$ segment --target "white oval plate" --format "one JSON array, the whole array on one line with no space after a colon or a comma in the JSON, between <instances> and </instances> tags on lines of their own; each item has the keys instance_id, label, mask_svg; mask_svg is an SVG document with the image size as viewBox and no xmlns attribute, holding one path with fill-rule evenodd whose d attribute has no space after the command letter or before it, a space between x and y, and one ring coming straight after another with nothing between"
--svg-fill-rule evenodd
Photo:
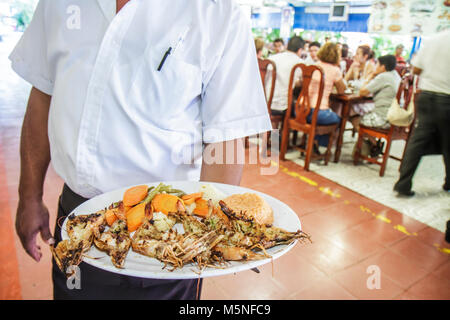
<instances>
[{"instance_id":1,"label":"white oval plate","mask_svg":"<svg viewBox=\"0 0 450 320\"><path fill-rule=\"evenodd\" d=\"M228 268L220 269L212 268L208 267L199 274L199 270L195 264L187 264L183 268L170 271L170 265L163 269L164 264L159 261L159 260L142 255L130 250L127 256L123 269L119 269L113 266L109 256L92 245L91 249L85 254L90 257L83 257L84 262L104 270L120 274L143 278L162 279L192 279L192 278L220 276L247 270L269 263L274 259L276 259L285 254L297 243L297 240L288 245L281 245L268 249L267 253L273 257L255 261L229 262ZM270 196L260 192L246 188L232 185L207 182L176 181L174 182L162 182L165 184L188 193L198 192L202 185L209 184L213 186L228 196L232 194L246 193L248 192L257 194L264 198L273 209L274 215L274 226L293 232L301 229L301 223L296 213L288 206L282 202ZM121 200L124 192L130 187L126 187L97 196L85 202L73 210L71 214L79 215L84 214L89 214L108 207L110 204ZM63 239L69 239L66 230L67 217L63 224L61 234ZM160 183L147 183L148 187L157 185Z\"/></svg>"}]
</instances>

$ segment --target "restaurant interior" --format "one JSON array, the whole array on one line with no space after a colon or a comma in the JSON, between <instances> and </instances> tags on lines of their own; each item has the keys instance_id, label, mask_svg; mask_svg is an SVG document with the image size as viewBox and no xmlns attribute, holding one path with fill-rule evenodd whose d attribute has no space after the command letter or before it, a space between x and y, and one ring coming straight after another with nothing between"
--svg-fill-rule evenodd
<instances>
[{"instance_id":1,"label":"restaurant interior","mask_svg":"<svg viewBox=\"0 0 450 320\"><path fill-rule=\"evenodd\" d=\"M257 163L246 160L240 185L275 198L288 206L298 217L303 231L310 236L310 242L298 242L282 255L252 269L204 278L201 300L450 300L450 249L448 225L450 220L450 192L443 190L445 167L441 152L437 151L423 157L414 176L414 197L403 196L394 191L407 146L417 121L414 105L419 76L414 75L412 62L429 36L450 28L450 10L439 1L415 0L361 0L332 2L325 0L236 0L251 24L260 73L253 80L262 83L273 128L272 133L245 137L245 159L257 154ZM40 262L34 261L24 250L15 229L20 171L20 152L21 130L31 86L13 71L8 57L28 25L38 0L0 1L0 271L0 300L53 300L52 253L41 237L36 238L43 254ZM410 122L377 129L355 121L373 110L374 98L372 94L364 95L365 86L350 74L357 65L387 68L379 57L395 56L395 67L392 71L399 80L392 100L406 110L411 106ZM64 182L50 165L45 180L43 197L50 214L50 230L55 229L58 201ZM314 103L318 106L324 103L341 119L331 125L319 124L319 109L307 120L305 97L315 84L320 92ZM315 66L323 61L326 48L335 48L340 55L334 66L340 73L336 82L326 89L326 69ZM281 61L295 37L303 39L301 51L295 50L302 62L281 75L284 68ZM274 107L279 101L278 77L284 77L283 106L278 110ZM295 68L301 70L302 86L294 88ZM307 137L317 134L329 137L324 145ZM431 3L437 7L432 9L413 10L414 6L425 7ZM365 55L360 47L369 47L370 54ZM361 50L365 62L357 60ZM316 44L319 53L311 53ZM266 168L272 174L261 174Z\"/></svg>"}]
</instances>

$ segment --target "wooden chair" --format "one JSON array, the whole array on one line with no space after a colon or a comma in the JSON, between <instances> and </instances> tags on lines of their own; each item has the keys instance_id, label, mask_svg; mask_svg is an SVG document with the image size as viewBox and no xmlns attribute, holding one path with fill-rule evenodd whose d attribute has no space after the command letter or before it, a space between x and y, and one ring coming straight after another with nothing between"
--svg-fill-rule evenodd
<instances>
[{"instance_id":1,"label":"wooden chair","mask_svg":"<svg viewBox=\"0 0 450 320\"><path fill-rule=\"evenodd\" d=\"M389 129L374 128L361 125L358 134L358 138L354 158L354 165L358 164L359 159L364 159L371 163L377 164L381 166L379 174L381 177L384 176L388 158L392 158L401 162L403 159L404 153L415 122L416 112L414 112L414 121L407 127L400 127L391 125ZM386 145L385 149L382 153L381 161L377 158L373 158L361 155L362 144L364 136L369 136L386 140ZM411 99L415 99L415 95L413 94L414 76L407 74L402 80L398 90L396 98L399 103L404 99L404 107L407 107ZM396 157L389 154L391 145L394 140L405 140L406 144L401 158Z\"/></svg>"},{"instance_id":2,"label":"wooden chair","mask_svg":"<svg viewBox=\"0 0 450 320\"><path fill-rule=\"evenodd\" d=\"M274 94L276 78L276 66L274 62L268 59L258 59L259 68L263 86L265 95L266 96L267 106L270 117L272 123L272 127L275 129L279 127L279 125L283 120L282 116L272 114L271 106ZM272 68L271 72L271 76L270 83L271 81L270 92L267 96L266 87L266 75L268 70L269 64Z\"/></svg>"},{"instance_id":3,"label":"wooden chair","mask_svg":"<svg viewBox=\"0 0 450 320\"><path fill-rule=\"evenodd\" d=\"M290 130L294 130L302 132L309 137L305 146L295 147L299 150L306 153L304 169L309 171L309 165L311 160L316 159L325 159L325 164L328 164L329 158L331 154L331 148L333 141L333 137L339 124L327 125L317 125L317 118L323 96L324 86L324 73L321 67L313 65L307 66L301 63L294 66L291 71L288 98L288 107L283 126L280 157L284 161L289 141L289 136ZM326 153L322 155L313 155L313 147L315 135L325 135L329 135L329 141ZM300 68L302 72L302 87L299 95L295 103L295 118L291 118L292 101L293 97L292 93L295 79L296 70ZM312 106L309 95L309 90L313 73L319 73L319 88L318 97L315 106ZM310 123L307 122L307 118L313 107L314 109Z\"/></svg>"},{"instance_id":4,"label":"wooden chair","mask_svg":"<svg viewBox=\"0 0 450 320\"><path fill-rule=\"evenodd\" d=\"M395 69L401 78L405 77L409 70L408 66L404 63L400 64L397 64L395 68Z\"/></svg>"},{"instance_id":5,"label":"wooden chair","mask_svg":"<svg viewBox=\"0 0 450 320\"><path fill-rule=\"evenodd\" d=\"M280 124L283 122L283 117L280 115L276 115L272 114L271 106L274 94L276 78L276 65L272 60L268 59L258 59L259 70L262 82L267 104L268 111L272 125L272 129L279 129ZM262 143L263 148L262 151L266 154L268 145L270 145L270 141L269 137L270 133L265 133L262 137L263 142ZM271 66L271 70L270 89L269 95L267 95L266 88L266 75L268 71L269 66Z\"/></svg>"}]
</instances>

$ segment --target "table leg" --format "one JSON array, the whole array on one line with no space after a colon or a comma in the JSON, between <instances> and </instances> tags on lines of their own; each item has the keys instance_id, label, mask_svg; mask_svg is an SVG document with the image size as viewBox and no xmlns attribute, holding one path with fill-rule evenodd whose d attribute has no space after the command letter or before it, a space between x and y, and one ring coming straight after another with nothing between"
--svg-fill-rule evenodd
<instances>
[{"instance_id":1,"label":"table leg","mask_svg":"<svg viewBox=\"0 0 450 320\"><path fill-rule=\"evenodd\" d=\"M343 141L343 137L345 129L346 124L348 120L349 115L350 105L349 101L344 101L343 104L341 116L341 122L336 146L334 162L336 163L339 162Z\"/></svg>"}]
</instances>

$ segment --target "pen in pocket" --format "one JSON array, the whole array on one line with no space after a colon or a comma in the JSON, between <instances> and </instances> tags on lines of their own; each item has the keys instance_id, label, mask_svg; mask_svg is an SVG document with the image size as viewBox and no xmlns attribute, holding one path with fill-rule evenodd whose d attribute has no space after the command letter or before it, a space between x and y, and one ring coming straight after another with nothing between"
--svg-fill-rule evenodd
<instances>
[{"instance_id":1,"label":"pen in pocket","mask_svg":"<svg viewBox=\"0 0 450 320\"><path fill-rule=\"evenodd\" d=\"M170 47L168 48L163 57L158 67L157 71L161 71L162 68L168 56L176 51L179 46L184 40L191 27L190 24L180 35L178 38L178 40L174 48Z\"/></svg>"}]
</instances>

